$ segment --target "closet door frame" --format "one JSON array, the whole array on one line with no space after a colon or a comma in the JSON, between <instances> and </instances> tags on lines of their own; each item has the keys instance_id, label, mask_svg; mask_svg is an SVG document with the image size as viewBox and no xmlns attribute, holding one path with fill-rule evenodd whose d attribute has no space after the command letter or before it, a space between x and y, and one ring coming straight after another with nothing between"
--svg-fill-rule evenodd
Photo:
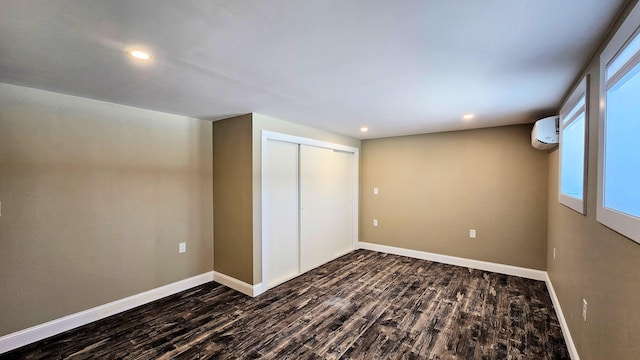
<instances>
[{"instance_id":1,"label":"closet door frame","mask_svg":"<svg viewBox=\"0 0 640 360\"><path fill-rule=\"evenodd\" d=\"M266 130L262 130L261 143L261 167L264 167L265 161L265 155L267 151L267 140L273 140L301 145L305 145L318 147L351 153L353 154L353 202L352 221L353 225L352 242L352 249L356 250L358 245L359 207L359 149L355 147L302 137L281 133ZM265 291L289 280L287 279L275 284L268 286L266 281L267 275L265 254L268 253L265 249L266 244L263 238L264 234L264 218L265 220L264 206L261 210L262 225L261 232L261 241L262 249L261 254L262 274L262 278L261 282L263 287L262 291ZM261 171L261 204L265 203L265 193L264 189L265 179L264 171ZM303 273L299 273L291 278L294 278ZM300 241L299 237L300 233L298 235L298 241Z\"/></svg>"}]
</instances>

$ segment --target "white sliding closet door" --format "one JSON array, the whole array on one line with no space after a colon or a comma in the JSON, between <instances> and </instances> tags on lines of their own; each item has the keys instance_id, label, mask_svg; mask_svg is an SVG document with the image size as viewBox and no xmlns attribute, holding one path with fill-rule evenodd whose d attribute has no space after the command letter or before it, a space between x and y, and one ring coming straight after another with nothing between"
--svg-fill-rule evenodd
<instances>
[{"instance_id":1,"label":"white sliding closet door","mask_svg":"<svg viewBox=\"0 0 640 360\"><path fill-rule=\"evenodd\" d=\"M299 274L299 257L298 224L299 202L298 195L299 191L298 144L278 141L268 139L266 145L265 152L263 156L263 222L262 227L264 272L263 277L268 287L277 285Z\"/></svg>"},{"instance_id":2,"label":"white sliding closet door","mask_svg":"<svg viewBox=\"0 0 640 360\"><path fill-rule=\"evenodd\" d=\"M334 193L332 210L333 216L338 217L341 221L335 221L332 225L333 230L332 245L334 251L332 259L345 254L354 249L353 238L353 233L354 179L355 175L354 166L354 154L349 152L334 151L333 171L334 177Z\"/></svg>"},{"instance_id":3,"label":"white sliding closet door","mask_svg":"<svg viewBox=\"0 0 640 360\"><path fill-rule=\"evenodd\" d=\"M323 264L352 249L353 223L353 154L325 148L304 145L300 145L300 269L304 272Z\"/></svg>"}]
</instances>

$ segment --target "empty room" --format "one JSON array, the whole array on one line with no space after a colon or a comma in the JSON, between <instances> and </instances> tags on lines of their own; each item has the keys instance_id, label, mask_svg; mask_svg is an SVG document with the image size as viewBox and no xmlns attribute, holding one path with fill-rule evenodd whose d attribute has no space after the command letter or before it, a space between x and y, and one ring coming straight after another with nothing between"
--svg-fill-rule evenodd
<instances>
[{"instance_id":1,"label":"empty room","mask_svg":"<svg viewBox=\"0 0 640 360\"><path fill-rule=\"evenodd\" d=\"M117 0L0 0L0 359L637 359L640 349L640 2L636 0L517 0L455 1Z\"/></svg>"}]
</instances>

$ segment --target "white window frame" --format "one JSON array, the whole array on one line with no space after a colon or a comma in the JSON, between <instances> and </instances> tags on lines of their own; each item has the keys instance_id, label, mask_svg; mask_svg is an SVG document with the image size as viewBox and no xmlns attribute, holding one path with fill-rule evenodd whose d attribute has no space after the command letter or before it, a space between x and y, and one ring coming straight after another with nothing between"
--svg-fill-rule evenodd
<instances>
[{"instance_id":1,"label":"white window frame","mask_svg":"<svg viewBox=\"0 0 640 360\"><path fill-rule=\"evenodd\" d=\"M618 73L613 75L607 84L607 68L626 47L630 42L640 31L640 3L637 3L613 37L601 55L600 74L600 93L601 99L598 153L598 175L597 198L596 217L599 222L606 226L639 243L640 243L640 218L605 207L604 204L605 154L606 124L606 102L607 90L620 79L620 72L624 73L631 69L628 64L621 68ZM635 56L630 62L639 60L639 56Z\"/></svg>"},{"instance_id":2,"label":"white window frame","mask_svg":"<svg viewBox=\"0 0 640 360\"><path fill-rule=\"evenodd\" d=\"M586 214L587 176L588 140L588 129L589 125L588 108L589 103L587 90L588 88L588 77L584 77L576 86L569 97L562 106L560 112L559 126L560 130L559 151L558 201L559 202L583 215ZM562 192L562 184L563 174L562 163L564 144L563 137L564 129L570 126L582 114L584 114L585 120L583 137L584 155L582 160L583 164L582 185L582 195L580 199L569 195ZM576 108L582 102L580 107Z\"/></svg>"}]
</instances>

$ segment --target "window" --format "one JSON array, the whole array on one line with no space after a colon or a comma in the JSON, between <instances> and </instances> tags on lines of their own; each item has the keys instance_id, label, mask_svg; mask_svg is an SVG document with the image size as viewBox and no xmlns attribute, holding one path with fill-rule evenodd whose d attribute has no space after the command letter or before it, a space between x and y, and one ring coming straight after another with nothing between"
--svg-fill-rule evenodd
<instances>
[{"instance_id":1,"label":"window","mask_svg":"<svg viewBox=\"0 0 640 360\"><path fill-rule=\"evenodd\" d=\"M640 5L636 5L604 51L601 57L601 78L604 85L602 92L604 96L604 117L601 123L599 149L599 171L597 217L598 221L635 241L640 243Z\"/></svg>"},{"instance_id":2,"label":"window","mask_svg":"<svg viewBox=\"0 0 640 360\"><path fill-rule=\"evenodd\" d=\"M586 100L587 78L584 78L576 87L560 110L560 150L559 189L558 198L559 202L569 207L582 214L585 214L585 195L586 145L587 118L586 107Z\"/></svg>"}]
</instances>

